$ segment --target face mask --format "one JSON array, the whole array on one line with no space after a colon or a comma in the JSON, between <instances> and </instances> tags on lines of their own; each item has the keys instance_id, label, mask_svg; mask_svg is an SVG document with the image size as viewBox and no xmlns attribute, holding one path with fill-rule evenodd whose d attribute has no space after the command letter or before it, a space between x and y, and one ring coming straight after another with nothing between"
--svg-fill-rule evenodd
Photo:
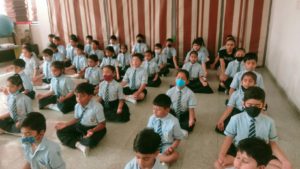
<instances>
[{"instance_id":1,"label":"face mask","mask_svg":"<svg viewBox=\"0 0 300 169\"><path fill-rule=\"evenodd\" d=\"M169 48L173 46L170 44L168 44L167 47L169 47Z\"/></svg>"},{"instance_id":2,"label":"face mask","mask_svg":"<svg viewBox=\"0 0 300 169\"><path fill-rule=\"evenodd\" d=\"M176 86L180 87L184 87L185 85L185 81L181 79L176 79Z\"/></svg>"},{"instance_id":3,"label":"face mask","mask_svg":"<svg viewBox=\"0 0 300 169\"><path fill-rule=\"evenodd\" d=\"M155 53L158 54L162 51L159 50L155 50Z\"/></svg>"},{"instance_id":4,"label":"face mask","mask_svg":"<svg viewBox=\"0 0 300 169\"><path fill-rule=\"evenodd\" d=\"M239 62L243 61L244 58L242 57L236 57L236 60Z\"/></svg>"},{"instance_id":5,"label":"face mask","mask_svg":"<svg viewBox=\"0 0 300 169\"><path fill-rule=\"evenodd\" d=\"M261 112L261 108L259 108L255 106L250 106L252 107L245 107L245 110L249 116L253 118L257 117L260 113Z\"/></svg>"},{"instance_id":6,"label":"face mask","mask_svg":"<svg viewBox=\"0 0 300 169\"><path fill-rule=\"evenodd\" d=\"M31 136L27 137L22 137L21 140L22 144L33 144L35 141L35 137Z\"/></svg>"},{"instance_id":7,"label":"face mask","mask_svg":"<svg viewBox=\"0 0 300 169\"><path fill-rule=\"evenodd\" d=\"M142 43L142 40L140 39L137 40L138 43Z\"/></svg>"},{"instance_id":8,"label":"face mask","mask_svg":"<svg viewBox=\"0 0 300 169\"><path fill-rule=\"evenodd\" d=\"M111 75L104 75L104 77L103 77L105 81L109 81L113 80L113 76Z\"/></svg>"}]
</instances>

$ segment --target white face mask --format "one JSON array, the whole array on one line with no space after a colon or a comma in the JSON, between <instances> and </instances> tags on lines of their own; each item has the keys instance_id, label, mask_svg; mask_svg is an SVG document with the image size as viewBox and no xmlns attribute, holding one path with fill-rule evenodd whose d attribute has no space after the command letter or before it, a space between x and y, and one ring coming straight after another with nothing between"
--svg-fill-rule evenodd
<instances>
[{"instance_id":1,"label":"white face mask","mask_svg":"<svg viewBox=\"0 0 300 169\"><path fill-rule=\"evenodd\" d=\"M160 50L155 50L155 53L158 54L162 51Z\"/></svg>"}]
</instances>

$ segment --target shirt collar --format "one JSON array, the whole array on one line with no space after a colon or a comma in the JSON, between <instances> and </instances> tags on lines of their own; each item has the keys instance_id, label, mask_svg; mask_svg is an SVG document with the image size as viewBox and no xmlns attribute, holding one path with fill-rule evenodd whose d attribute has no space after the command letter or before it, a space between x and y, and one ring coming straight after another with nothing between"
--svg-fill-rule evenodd
<instances>
[{"instance_id":1,"label":"shirt collar","mask_svg":"<svg viewBox=\"0 0 300 169\"><path fill-rule=\"evenodd\" d=\"M187 87L185 85L181 90L182 92L186 90ZM179 87L175 86L177 92L178 91L180 90Z\"/></svg>"}]
</instances>

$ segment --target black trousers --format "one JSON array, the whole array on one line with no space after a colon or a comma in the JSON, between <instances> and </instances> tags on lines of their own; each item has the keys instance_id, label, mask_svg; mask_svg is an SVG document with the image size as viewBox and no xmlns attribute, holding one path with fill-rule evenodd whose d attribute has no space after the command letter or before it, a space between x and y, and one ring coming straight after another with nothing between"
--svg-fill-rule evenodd
<instances>
[{"instance_id":1,"label":"black trousers","mask_svg":"<svg viewBox=\"0 0 300 169\"><path fill-rule=\"evenodd\" d=\"M195 123L193 126L189 127L189 113L188 111L184 112L180 112L179 115L173 110L172 109L170 113L176 117L177 118L178 118L180 125L181 128L188 131L189 132L193 131L193 129L195 125Z\"/></svg>"},{"instance_id":2,"label":"black trousers","mask_svg":"<svg viewBox=\"0 0 300 169\"><path fill-rule=\"evenodd\" d=\"M186 86L188 87L195 93L204 93L209 94L213 93L213 91L209 85L208 83L207 86L203 86L199 79L193 79L195 80L190 80L189 84Z\"/></svg>"},{"instance_id":3,"label":"black trousers","mask_svg":"<svg viewBox=\"0 0 300 169\"><path fill-rule=\"evenodd\" d=\"M95 147L105 135L106 133L106 128L94 133L93 135L87 138L83 138L87 133L88 130L94 128L95 126L88 127L78 123L72 125L57 131L57 136L62 143L62 144L72 148L76 148L75 146L76 142L80 142L81 144L91 148Z\"/></svg>"},{"instance_id":4,"label":"black trousers","mask_svg":"<svg viewBox=\"0 0 300 169\"><path fill-rule=\"evenodd\" d=\"M233 80L233 78L232 77L228 77L228 78L224 83L226 89L230 89L230 86Z\"/></svg>"},{"instance_id":5,"label":"black trousers","mask_svg":"<svg viewBox=\"0 0 300 169\"><path fill-rule=\"evenodd\" d=\"M131 95L137 91L139 90L137 89L130 89L129 87L125 87L124 89L123 87L123 93L126 95ZM146 95L145 96L147 95L147 91L145 88L142 92Z\"/></svg>"},{"instance_id":6,"label":"black trousers","mask_svg":"<svg viewBox=\"0 0 300 169\"><path fill-rule=\"evenodd\" d=\"M42 81L47 84L50 84L51 82L51 78L43 78Z\"/></svg>"},{"instance_id":7,"label":"black trousers","mask_svg":"<svg viewBox=\"0 0 300 169\"><path fill-rule=\"evenodd\" d=\"M56 95L52 95L50 96L49 96L45 98L41 99L38 101L39 105L39 109L42 109L46 107L47 105L52 104L57 104L58 107L63 114L70 113L68 112L74 111L74 108L77 102L76 101L76 96L74 95L71 97L65 100L64 102L58 103L57 100L58 99Z\"/></svg>"},{"instance_id":8,"label":"black trousers","mask_svg":"<svg viewBox=\"0 0 300 169\"><path fill-rule=\"evenodd\" d=\"M161 70L160 68L159 75L161 76L162 75L167 76L169 72L169 70L168 66L163 67Z\"/></svg>"},{"instance_id":9,"label":"black trousers","mask_svg":"<svg viewBox=\"0 0 300 169\"><path fill-rule=\"evenodd\" d=\"M128 65L129 66L125 66L124 68L119 66L119 72L121 77L123 77L125 74L127 70L130 66Z\"/></svg>"},{"instance_id":10,"label":"black trousers","mask_svg":"<svg viewBox=\"0 0 300 169\"><path fill-rule=\"evenodd\" d=\"M122 110L122 113L118 114L117 113L118 106L119 102L119 100L114 100L116 101L110 101L108 105L109 106L104 105L104 101L102 101L102 103L104 110L105 117L107 121L118 122L128 122L130 119L130 115L129 108L125 102L124 103Z\"/></svg>"},{"instance_id":11,"label":"black trousers","mask_svg":"<svg viewBox=\"0 0 300 169\"><path fill-rule=\"evenodd\" d=\"M20 129L16 128L16 124L14 120L10 117L6 118L2 120L0 120L0 128L8 132L15 133L20 133Z\"/></svg>"},{"instance_id":12,"label":"black trousers","mask_svg":"<svg viewBox=\"0 0 300 169\"><path fill-rule=\"evenodd\" d=\"M28 93L26 95L33 100L35 97L35 91L31 90L33 91L31 91Z\"/></svg>"},{"instance_id":13,"label":"black trousers","mask_svg":"<svg viewBox=\"0 0 300 169\"><path fill-rule=\"evenodd\" d=\"M153 81L153 80L155 76L150 76L149 75L148 80L147 86L150 87L159 87L161 83L161 80L159 76L156 81Z\"/></svg>"},{"instance_id":14,"label":"black trousers","mask_svg":"<svg viewBox=\"0 0 300 169\"><path fill-rule=\"evenodd\" d=\"M240 109L234 108L233 109L231 113L224 121L224 129L225 129L229 122L232 116L233 116L242 112L243 111L238 110ZM216 132L224 135L224 131L219 130L216 126L215 130Z\"/></svg>"},{"instance_id":15,"label":"black trousers","mask_svg":"<svg viewBox=\"0 0 300 169\"><path fill-rule=\"evenodd\" d=\"M169 68L175 68L175 63L174 65L173 57L167 59L167 64Z\"/></svg>"}]
</instances>

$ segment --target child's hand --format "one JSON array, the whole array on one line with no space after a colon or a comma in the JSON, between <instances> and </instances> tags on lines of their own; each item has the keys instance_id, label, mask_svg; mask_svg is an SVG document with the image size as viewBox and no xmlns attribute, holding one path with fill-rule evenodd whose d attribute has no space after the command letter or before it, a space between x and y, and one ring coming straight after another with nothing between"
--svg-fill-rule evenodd
<instances>
[{"instance_id":1,"label":"child's hand","mask_svg":"<svg viewBox=\"0 0 300 169\"><path fill-rule=\"evenodd\" d=\"M60 97L56 100L60 103L64 102L64 101L67 99L63 96Z\"/></svg>"},{"instance_id":2,"label":"child's hand","mask_svg":"<svg viewBox=\"0 0 300 169\"><path fill-rule=\"evenodd\" d=\"M66 124L62 122L60 122L56 124L55 127L56 130L60 130L66 127Z\"/></svg>"},{"instance_id":3,"label":"child's hand","mask_svg":"<svg viewBox=\"0 0 300 169\"><path fill-rule=\"evenodd\" d=\"M15 125L16 127L18 130L21 126L21 123L18 121L18 123L17 121Z\"/></svg>"},{"instance_id":4,"label":"child's hand","mask_svg":"<svg viewBox=\"0 0 300 169\"><path fill-rule=\"evenodd\" d=\"M169 155L173 153L174 151L173 147L171 145L164 153L164 154Z\"/></svg>"},{"instance_id":5,"label":"child's hand","mask_svg":"<svg viewBox=\"0 0 300 169\"><path fill-rule=\"evenodd\" d=\"M122 108L118 108L117 110L117 114L121 114L122 112Z\"/></svg>"},{"instance_id":6,"label":"child's hand","mask_svg":"<svg viewBox=\"0 0 300 169\"><path fill-rule=\"evenodd\" d=\"M175 69L177 69L178 71L179 68L176 64Z\"/></svg>"},{"instance_id":7,"label":"child's hand","mask_svg":"<svg viewBox=\"0 0 300 169\"><path fill-rule=\"evenodd\" d=\"M217 124L217 128L221 131L225 130L224 129L224 121L223 120L219 120Z\"/></svg>"},{"instance_id":8,"label":"child's hand","mask_svg":"<svg viewBox=\"0 0 300 169\"><path fill-rule=\"evenodd\" d=\"M194 119L190 119L189 122L189 127L192 127L194 125L195 121Z\"/></svg>"},{"instance_id":9,"label":"child's hand","mask_svg":"<svg viewBox=\"0 0 300 169\"><path fill-rule=\"evenodd\" d=\"M29 90L25 90L21 93L26 94L30 93L29 92Z\"/></svg>"},{"instance_id":10,"label":"child's hand","mask_svg":"<svg viewBox=\"0 0 300 169\"><path fill-rule=\"evenodd\" d=\"M287 162L282 162L282 169L292 169L293 168L290 162L286 161Z\"/></svg>"},{"instance_id":11,"label":"child's hand","mask_svg":"<svg viewBox=\"0 0 300 169\"><path fill-rule=\"evenodd\" d=\"M140 93L136 92L132 94L132 96L134 99L138 99L137 98L139 94Z\"/></svg>"},{"instance_id":12,"label":"child's hand","mask_svg":"<svg viewBox=\"0 0 300 169\"><path fill-rule=\"evenodd\" d=\"M212 69L215 69L215 63L214 63L210 65L211 70Z\"/></svg>"},{"instance_id":13,"label":"child's hand","mask_svg":"<svg viewBox=\"0 0 300 169\"><path fill-rule=\"evenodd\" d=\"M93 135L94 133L93 129L89 129L87 132L87 134L82 138L87 138Z\"/></svg>"},{"instance_id":14,"label":"child's hand","mask_svg":"<svg viewBox=\"0 0 300 169\"><path fill-rule=\"evenodd\" d=\"M226 165L225 164L224 162L225 156L225 155L219 155L218 159L218 163L222 166Z\"/></svg>"},{"instance_id":15,"label":"child's hand","mask_svg":"<svg viewBox=\"0 0 300 169\"><path fill-rule=\"evenodd\" d=\"M37 99L42 99L43 98L43 94L39 93L36 95Z\"/></svg>"}]
</instances>

